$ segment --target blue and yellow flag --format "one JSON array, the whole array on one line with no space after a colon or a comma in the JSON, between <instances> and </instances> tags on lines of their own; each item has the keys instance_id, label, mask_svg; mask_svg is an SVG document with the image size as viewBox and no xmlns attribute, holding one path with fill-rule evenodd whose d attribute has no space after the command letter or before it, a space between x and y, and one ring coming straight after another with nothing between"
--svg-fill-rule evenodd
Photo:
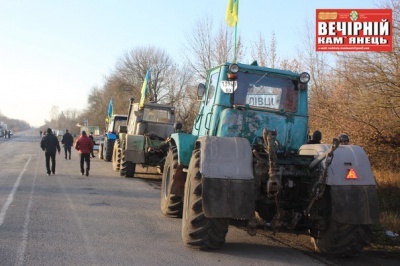
<instances>
[{"instance_id":1,"label":"blue and yellow flag","mask_svg":"<svg viewBox=\"0 0 400 266\"><path fill-rule=\"evenodd\" d=\"M108 108L108 118L111 118L113 115L113 102L111 97L110 102Z\"/></svg>"},{"instance_id":2,"label":"blue and yellow flag","mask_svg":"<svg viewBox=\"0 0 400 266\"><path fill-rule=\"evenodd\" d=\"M226 15L226 22L229 27L233 27L237 25L238 19L238 10L239 0L228 0L228 3Z\"/></svg>"},{"instance_id":3,"label":"blue and yellow flag","mask_svg":"<svg viewBox=\"0 0 400 266\"><path fill-rule=\"evenodd\" d=\"M150 67L147 71L142 87L141 94L141 98L139 104L139 109L142 109L144 105L145 97L146 97L148 81L150 77Z\"/></svg>"}]
</instances>

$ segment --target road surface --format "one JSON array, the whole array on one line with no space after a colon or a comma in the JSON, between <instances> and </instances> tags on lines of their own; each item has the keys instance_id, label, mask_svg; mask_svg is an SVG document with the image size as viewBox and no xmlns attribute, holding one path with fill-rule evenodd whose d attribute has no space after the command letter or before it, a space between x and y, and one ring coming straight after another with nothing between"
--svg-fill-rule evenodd
<instances>
[{"instance_id":1,"label":"road surface","mask_svg":"<svg viewBox=\"0 0 400 266\"><path fill-rule=\"evenodd\" d=\"M57 155L56 174L50 176L46 175L44 153L39 146L40 138L37 130L15 134L11 139L0 139L0 265L336 265L310 252L301 250L261 233L252 237L239 227L230 225L225 245L219 250L205 252L184 247L181 237L181 220L162 216L160 209L160 178L153 175L139 175L139 178L123 178L113 171L111 163L93 158L89 177L81 176L78 159L78 153L74 149L71 160L65 160L63 153Z\"/></svg>"}]
</instances>

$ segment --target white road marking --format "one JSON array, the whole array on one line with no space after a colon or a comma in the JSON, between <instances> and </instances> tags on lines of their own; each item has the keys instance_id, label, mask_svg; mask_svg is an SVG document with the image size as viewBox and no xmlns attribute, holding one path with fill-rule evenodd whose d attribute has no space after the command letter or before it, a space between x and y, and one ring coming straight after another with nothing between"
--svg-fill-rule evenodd
<instances>
[{"instance_id":1,"label":"white road marking","mask_svg":"<svg viewBox=\"0 0 400 266\"><path fill-rule=\"evenodd\" d=\"M0 213L0 228L4 222L5 217L10 205L13 202L16 191L17 190L21 180L22 176L26 170L29 163L30 163L32 157L31 155L25 164L23 169L20 173L4 205Z\"/></svg>"},{"instance_id":2,"label":"white road marking","mask_svg":"<svg viewBox=\"0 0 400 266\"><path fill-rule=\"evenodd\" d=\"M24 265L24 260L27 243L28 236L29 232L28 228L30 221L31 206L32 206L34 190L38 171L38 168L39 158L36 162L35 173L33 181L31 186L31 190L29 198L29 200L27 208L25 215L25 219L24 223L22 236L22 240L17 251L17 255L16 257L17 261L16 265Z\"/></svg>"}]
</instances>

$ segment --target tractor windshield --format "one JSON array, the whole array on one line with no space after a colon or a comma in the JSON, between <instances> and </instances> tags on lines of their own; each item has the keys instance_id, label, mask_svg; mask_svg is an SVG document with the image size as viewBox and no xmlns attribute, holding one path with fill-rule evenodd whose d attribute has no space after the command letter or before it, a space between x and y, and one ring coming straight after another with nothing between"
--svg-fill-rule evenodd
<instances>
[{"instance_id":1,"label":"tractor windshield","mask_svg":"<svg viewBox=\"0 0 400 266\"><path fill-rule=\"evenodd\" d=\"M143 120L149 122L154 122L171 123L171 112L170 110L162 109L146 108L144 109Z\"/></svg>"},{"instance_id":2,"label":"tractor windshield","mask_svg":"<svg viewBox=\"0 0 400 266\"><path fill-rule=\"evenodd\" d=\"M272 76L267 75L269 74L259 74L239 72L238 71L237 88L234 93L234 105L244 105L248 104L250 107L259 108L264 108L278 110L283 110L287 112L296 112L298 107L298 90L296 90L295 81L287 78Z\"/></svg>"},{"instance_id":3,"label":"tractor windshield","mask_svg":"<svg viewBox=\"0 0 400 266\"><path fill-rule=\"evenodd\" d=\"M114 117L113 121L111 121L108 128L108 132L116 132L118 131L120 126L124 126L127 125L127 118L125 117Z\"/></svg>"}]
</instances>

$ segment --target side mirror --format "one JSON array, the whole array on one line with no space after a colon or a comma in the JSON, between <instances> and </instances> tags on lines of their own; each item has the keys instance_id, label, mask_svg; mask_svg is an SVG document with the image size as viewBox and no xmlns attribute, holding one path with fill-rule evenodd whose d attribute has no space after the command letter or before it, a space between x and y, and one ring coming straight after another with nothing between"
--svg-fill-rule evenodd
<instances>
[{"instance_id":1,"label":"side mirror","mask_svg":"<svg viewBox=\"0 0 400 266\"><path fill-rule=\"evenodd\" d=\"M198 86L197 91L197 100L200 101L202 100L205 93L206 88L204 84L200 83Z\"/></svg>"}]
</instances>

